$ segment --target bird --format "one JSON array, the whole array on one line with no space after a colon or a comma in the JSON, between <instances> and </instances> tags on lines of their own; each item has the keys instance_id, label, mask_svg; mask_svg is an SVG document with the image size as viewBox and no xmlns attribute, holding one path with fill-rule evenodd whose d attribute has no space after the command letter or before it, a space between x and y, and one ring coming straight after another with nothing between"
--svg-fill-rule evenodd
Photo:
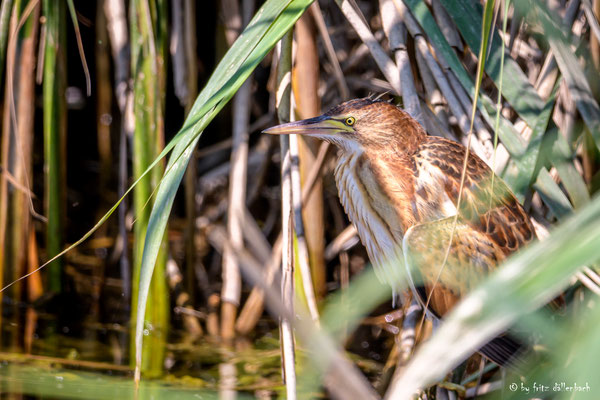
<instances>
[{"instance_id":1,"label":"bird","mask_svg":"<svg viewBox=\"0 0 600 400\"><path fill-rule=\"evenodd\" d=\"M262 131L269 134L298 134L314 137L334 144L339 150L334 174L340 200L350 220L354 225L379 278L393 286L406 275L414 295L432 319L441 319L468 293L480 283L507 257L537 238L534 227L527 213L508 187L484 161L457 142L441 137L428 135L423 126L402 109L387 101L368 97L348 101L334 107L320 116L275 126ZM509 365L521 353L524 346L508 334L501 334L479 349L480 353L500 365ZM403 260L409 271L397 266L399 259Z\"/></svg>"}]
</instances>

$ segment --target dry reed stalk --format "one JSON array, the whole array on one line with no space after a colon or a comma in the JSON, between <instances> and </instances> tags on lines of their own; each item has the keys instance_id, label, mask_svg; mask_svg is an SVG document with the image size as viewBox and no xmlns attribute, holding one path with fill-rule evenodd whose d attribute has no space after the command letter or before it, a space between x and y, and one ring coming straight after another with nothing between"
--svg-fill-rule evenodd
<instances>
[{"instance_id":1,"label":"dry reed stalk","mask_svg":"<svg viewBox=\"0 0 600 400\"><path fill-rule=\"evenodd\" d=\"M220 304L220 296L216 293L212 293L208 298L208 314L206 324L207 333L211 336L215 337L219 336L220 331L219 322L219 316L218 312Z\"/></svg>"},{"instance_id":2,"label":"dry reed stalk","mask_svg":"<svg viewBox=\"0 0 600 400\"><path fill-rule=\"evenodd\" d=\"M363 62L365 57L367 57L370 53L369 47L363 41L359 46L352 50L348 57L342 62L341 66L343 71L345 72L350 69L356 67L359 63ZM383 31L379 29L379 31L374 32L374 37L377 43L378 43L384 39L385 35Z\"/></svg>"},{"instance_id":3,"label":"dry reed stalk","mask_svg":"<svg viewBox=\"0 0 600 400\"><path fill-rule=\"evenodd\" d=\"M545 101L548 99L554 87L556 80L559 75L558 65L551 49L548 49L545 60L536 80L534 86L540 97ZM568 3L562 22L564 26L572 27L576 19L577 14L579 10L580 2L579 0L573 0Z\"/></svg>"},{"instance_id":4,"label":"dry reed stalk","mask_svg":"<svg viewBox=\"0 0 600 400\"><path fill-rule=\"evenodd\" d=\"M455 141L458 141L452 130L443 126L440 120L429 107L429 105L425 101L421 101L421 106L425 123L426 130L428 133L430 135L449 138Z\"/></svg>"},{"instance_id":5,"label":"dry reed stalk","mask_svg":"<svg viewBox=\"0 0 600 400\"><path fill-rule=\"evenodd\" d=\"M359 240L358 235L356 228L352 223L343 230L334 238L327 247L325 251L325 257L327 261L331 260L335 257L341 252L347 250L357 244Z\"/></svg>"},{"instance_id":6,"label":"dry reed stalk","mask_svg":"<svg viewBox=\"0 0 600 400\"><path fill-rule=\"evenodd\" d=\"M4 75L4 71L6 55L6 48L10 23L11 13L12 8L13 4L13 0L4 0L0 5L0 85Z\"/></svg>"},{"instance_id":7,"label":"dry reed stalk","mask_svg":"<svg viewBox=\"0 0 600 400\"><path fill-rule=\"evenodd\" d=\"M600 39L595 31L593 36L590 39L590 51L592 55L592 59L595 67L597 71L600 71ZM600 16L600 0L594 0L593 5L593 12L590 7L591 14L596 16ZM594 19L596 26L598 23L596 17ZM586 11L586 17L588 14ZM585 8L588 10L588 7Z\"/></svg>"},{"instance_id":8,"label":"dry reed stalk","mask_svg":"<svg viewBox=\"0 0 600 400\"><path fill-rule=\"evenodd\" d=\"M503 170L507 163L510 156L507 150L501 142L494 146L493 138L486 126L478 110L475 112L474 125L474 132L476 135L471 138L472 148L477 149L487 155L483 159L487 161L491 167L495 151L495 161L494 166L497 172ZM466 114L471 113L472 101L454 73L448 67L446 75L465 112Z\"/></svg>"},{"instance_id":9,"label":"dry reed stalk","mask_svg":"<svg viewBox=\"0 0 600 400\"><path fill-rule=\"evenodd\" d=\"M309 312L314 322L318 324L319 318L318 307L312 280L309 259L309 251L302 218L302 198L299 166L298 145L299 140L297 135L290 135L289 142L289 155L292 204L293 224L296 248L294 252L294 261L299 267L306 300Z\"/></svg>"},{"instance_id":10,"label":"dry reed stalk","mask_svg":"<svg viewBox=\"0 0 600 400\"><path fill-rule=\"evenodd\" d=\"M186 282L186 289L190 296L190 300L193 304L196 298L195 271L197 265L195 243L196 229L195 231L196 205L195 197L196 193L197 171L197 156L195 150L185 173L184 181L185 189L185 204L187 224L185 230L185 252L186 262L185 266ZM188 85L190 88L191 93L197 94L197 87L191 82L197 79L195 71L190 76ZM193 103L191 100L186 109L186 113L191 107ZM186 5L193 4L186 0Z\"/></svg>"},{"instance_id":11,"label":"dry reed stalk","mask_svg":"<svg viewBox=\"0 0 600 400\"><path fill-rule=\"evenodd\" d=\"M129 77L129 39L124 0L103 0L103 8L107 23L106 27L109 36L114 67L114 91L121 116L121 122L119 140L118 185L118 195L123 196L127 187L127 140L133 136L135 121L133 113L133 94ZM118 218L119 234L114 254L120 254L119 259L121 277L123 281L124 300L129 303L131 295L131 279L130 264L128 255L127 228L126 224L127 202L125 198L118 208Z\"/></svg>"},{"instance_id":12,"label":"dry reed stalk","mask_svg":"<svg viewBox=\"0 0 600 400\"><path fill-rule=\"evenodd\" d=\"M114 67L115 83L115 94L120 111L124 115L128 96L130 91L129 74L129 38L125 6L123 0L103 0L103 7L106 18L107 26L106 26L109 36Z\"/></svg>"},{"instance_id":13,"label":"dry reed stalk","mask_svg":"<svg viewBox=\"0 0 600 400\"><path fill-rule=\"evenodd\" d=\"M190 0L173 0L172 5L172 22L170 50L173 60L173 75L175 94L187 115L191 108L198 91L197 74L196 27L195 1ZM190 302L194 303L196 287L194 278L196 262L194 241L196 209L195 199L197 175L196 168L197 153L194 152L188 164L184 179L186 224L185 231L185 284L186 290L190 297Z\"/></svg>"},{"instance_id":14,"label":"dry reed stalk","mask_svg":"<svg viewBox=\"0 0 600 400\"><path fill-rule=\"evenodd\" d=\"M242 12L240 9L238 0L220 0L221 8L221 12L223 16L223 21L225 28L225 37L228 46L231 46L242 32L242 27L244 26Z\"/></svg>"},{"instance_id":15,"label":"dry reed stalk","mask_svg":"<svg viewBox=\"0 0 600 400\"><path fill-rule=\"evenodd\" d=\"M248 335L254 328L264 310L264 289L259 286L254 286L243 307L239 314L236 324L236 331L241 335ZM276 272L280 268L282 257L282 235L280 234L274 244L272 250L271 256L265 265L262 278L265 286L270 287L275 277Z\"/></svg>"},{"instance_id":16,"label":"dry reed stalk","mask_svg":"<svg viewBox=\"0 0 600 400\"><path fill-rule=\"evenodd\" d=\"M41 273L35 273L39 266L38 246L36 241L35 230L30 228L27 249L27 268L26 272L32 274L27 280L27 300L31 303L33 303L43 295L44 291L41 277ZM25 316L24 339L24 348L26 353L31 353L35 336L35 332L37 327L37 312L32 308L28 308Z\"/></svg>"},{"instance_id":17,"label":"dry reed stalk","mask_svg":"<svg viewBox=\"0 0 600 400\"><path fill-rule=\"evenodd\" d=\"M301 206L301 218L296 217L296 231L300 246L305 239L310 263L304 266L310 273L303 272L303 281L314 287L314 294L310 287L304 286L309 298L314 296L318 299L322 299L326 292L326 273L323 255L325 244L324 240L325 232L324 224L323 191L322 180L319 176L312 191L305 201L300 201L301 190L294 185L295 202L300 202L293 207ZM315 30L311 16L307 13L297 21L295 30L296 42L295 60L292 72L292 80L294 97L296 101L296 113L302 120L320 115L320 102L318 94L319 78L319 57L316 40ZM320 141L310 138L296 136L289 139L292 152L297 141L298 148L300 176L303 183L316 159ZM303 223L304 236L300 234L302 227L298 223ZM316 303L312 315L316 310ZM302 253L305 249L299 249Z\"/></svg>"},{"instance_id":18,"label":"dry reed stalk","mask_svg":"<svg viewBox=\"0 0 600 400\"><path fill-rule=\"evenodd\" d=\"M447 79L466 113L470 113L472 106L472 100L454 73L446 66L442 67L446 72ZM490 157L493 150L493 144L491 141L491 135L483 121L479 110L476 110L475 117L473 123L475 132L488 154L488 158Z\"/></svg>"},{"instance_id":19,"label":"dry reed stalk","mask_svg":"<svg viewBox=\"0 0 600 400\"><path fill-rule=\"evenodd\" d=\"M318 2L316 2L311 5L309 9L314 19L324 44L327 56L333 68L333 74L342 100L348 100L350 96L349 90L342 70L340 65L330 36Z\"/></svg>"},{"instance_id":20,"label":"dry reed stalk","mask_svg":"<svg viewBox=\"0 0 600 400\"><path fill-rule=\"evenodd\" d=\"M387 55L375 37L366 23L364 18L359 10L355 9L348 0L336 0L336 3L340 8L343 14L369 50L381 71L394 90L395 94L399 95L402 93L400 77L397 66Z\"/></svg>"},{"instance_id":21,"label":"dry reed stalk","mask_svg":"<svg viewBox=\"0 0 600 400\"><path fill-rule=\"evenodd\" d=\"M446 110L446 102L442 94L438 88L426 62L421 53L417 51L415 55L417 63L417 67L419 71L425 94L427 101L432 108L434 115L444 131L450 133L451 131L449 123L448 114Z\"/></svg>"},{"instance_id":22,"label":"dry reed stalk","mask_svg":"<svg viewBox=\"0 0 600 400\"><path fill-rule=\"evenodd\" d=\"M281 296L283 308L288 316L280 316L280 339L282 354L282 368L283 382L286 386L286 395L288 399L296 400L296 386L295 351L294 336L291 317L294 313L294 259L292 222L293 214L291 173L289 145L289 136L283 134L280 138L281 164L282 216L282 265ZM279 121L283 123L291 120L293 116L291 84L292 48L293 32L289 31L279 43L279 59L277 71L276 104Z\"/></svg>"},{"instance_id":23,"label":"dry reed stalk","mask_svg":"<svg viewBox=\"0 0 600 400\"><path fill-rule=\"evenodd\" d=\"M250 114L251 77L240 87L233 100L233 141L231 159L231 169L229 181L229 197L227 219L227 224L229 239L233 248L240 249L244 248L243 231L245 212L248 154L248 130ZM241 295L241 278L238 261L233 253L226 247L223 256L222 270L221 311L221 335L226 341L235 337L235 323ZM245 25L250 21L254 6L252 0L244 0L243 5L242 18Z\"/></svg>"},{"instance_id":24,"label":"dry reed stalk","mask_svg":"<svg viewBox=\"0 0 600 400\"><path fill-rule=\"evenodd\" d=\"M459 53L463 51L463 46L461 38L455 26L447 12L444 7L439 0L432 0L431 5L432 11L437 24L451 47L455 48Z\"/></svg>"},{"instance_id":25,"label":"dry reed stalk","mask_svg":"<svg viewBox=\"0 0 600 400\"><path fill-rule=\"evenodd\" d=\"M591 31L590 42L590 50L594 67L598 70L600 70L600 25L598 21L598 16L600 16L600 1L594 0L594 4L592 5L589 0L582 0L582 7Z\"/></svg>"},{"instance_id":26,"label":"dry reed stalk","mask_svg":"<svg viewBox=\"0 0 600 400\"><path fill-rule=\"evenodd\" d=\"M254 254L261 263L266 264L271 256L272 250L271 246L259 226L255 219L246 207L243 208L245 213L244 217L245 223L243 226L243 231L244 239L251 253Z\"/></svg>"},{"instance_id":27,"label":"dry reed stalk","mask_svg":"<svg viewBox=\"0 0 600 400\"><path fill-rule=\"evenodd\" d=\"M413 76L406 46L406 30L402 22L399 14L392 0L380 0L380 12L384 30L388 38L390 49L395 57L397 67L399 71L399 78L401 83L403 108L423 126L424 122L421 110L419 100L414 83L415 80Z\"/></svg>"},{"instance_id":28,"label":"dry reed stalk","mask_svg":"<svg viewBox=\"0 0 600 400\"><path fill-rule=\"evenodd\" d=\"M170 257L168 258L166 270L169 286L175 298L175 303L177 307L181 307L189 310L193 310L192 306L190 302L190 297L183 287L183 277L177 263ZM190 335L192 339L194 339L202 335L203 331L197 317L190 313L182 313L183 324L186 330Z\"/></svg>"},{"instance_id":29,"label":"dry reed stalk","mask_svg":"<svg viewBox=\"0 0 600 400\"><path fill-rule=\"evenodd\" d=\"M33 228L32 218L33 208L31 188L33 180L33 142L35 102L35 49L37 41L39 5L34 5L35 9L23 10L20 15L15 8L11 20L7 59L7 79L5 87L5 99L4 132L2 140L2 188L0 224L0 270L5 278L15 280L26 273L28 268L28 247L30 232ZM16 285L9 295L18 300L21 295L21 285ZM10 191L7 181L14 187ZM13 154L12 158L7 156Z\"/></svg>"},{"instance_id":30,"label":"dry reed stalk","mask_svg":"<svg viewBox=\"0 0 600 400\"><path fill-rule=\"evenodd\" d=\"M104 1L99 1L96 6L96 28L95 63L97 80L96 85L96 111L97 145L100 162L100 171L99 184L102 202L110 204L108 186L110 182L112 165L111 130L113 120L112 113L112 86L110 76L110 63L108 36L106 25L106 17L102 9ZM90 314L96 318L100 316L100 305L101 295L105 274L105 263L94 269L94 277L101 283L93 286L93 302ZM93 235L98 238L107 236L108 225L103 225ZM102 218L102 213L98 213L95 220Z\"/></svg>"},{"instance_id":31,"label":"dry reed stalk","mask_svg":"<svg viewBox=\"0 0 600 400\"><path fill-rule=\"evenodd\" d=\"M33 272L39 268L39 262L38 247L34 229L30 229L29 234L27 254L28 253L27 272L32 274L27 281L27 300L32 303L43 295L43 287L41 273L34 273Z\"/></svg>"},{"instance_id":32,"label":"dry reed stalk","mask_svg":"<svg viewBox=\"0 0 600 400\"><path fill-rule=\"evenodd\" d=\"M246 192L247 161L248 155L248 138L247 129L249 116L250 82L246 82L240 89L234 98L233 104L234 120L233 136L234 140L232 156L229 192L228 221L228 233L233 247L240 248L244 246L242 228L244 224L244 216ZM221 334L224 339L232 339L235 335L234 325L241 294L241 278L238 263L234 256L226 250L223 257L223 284L221 296L222 300Z\"/></svg>"},{"instance_id":33,"label":"dry reed stalk","mask_svg":"<svg viewBox=\"0 0 600 400\"><path fill-rule=\"evenodd\" d=\"M102 11L103 1L98 1L96 9L96 24L95 29L97 41L95 46L96 86L97 140L98 154L100 161L100 180L99 184L101 193L107 193L107 185L110 179L112 164L111 137L111 128L113 119L111 114L112 100L112 86L110 76L110 64L108 36L106 25L106 16ZM105 236L104 232L95 234ZM103 227L105 231L107 227Z\"/></svg>"}]
</instances>

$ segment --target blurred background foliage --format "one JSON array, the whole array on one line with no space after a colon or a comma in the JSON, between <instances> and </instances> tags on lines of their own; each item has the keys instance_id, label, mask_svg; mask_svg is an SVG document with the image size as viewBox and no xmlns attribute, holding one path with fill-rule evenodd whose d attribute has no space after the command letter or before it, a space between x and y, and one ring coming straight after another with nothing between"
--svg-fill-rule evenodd
<instances>
[{"instance_id":1,"label":"blurred background foliage","mask_svg":"<svg viewBox=\"0 0 600 400\"><path fill-rule=\"evenodd\" d=\"M261 397L407 398L416 392L421 398L514 397L599 398L597 374L600 278L596 264L600 258L600 106L600 0L459 1L455 0L285 0L226 0L197 2L192 0L3 0L0 6L0 88L2 95L0 159L0 277L1 283L0 392L15 397L132 398L136 358L143 377L139 395L145 397ZM296 137L281 139L259 134L261 130L282 121L316 116L346 99L384 94L422 123L429 133L466 143L471 130L470 147L508 183L534 220L540 241L512 257L438 328L422 320L408 293L401 295L401 307L393 308L389 289L376 282L365 253L338 200L332 174L336 152L327 145ZM548 357L518 374L472 355L482 344L511 326L538 343ZM553 315L535 310L562 292L566 306ZM534 382L550 387L543 394Z\"/></svg>"}]
</instances>

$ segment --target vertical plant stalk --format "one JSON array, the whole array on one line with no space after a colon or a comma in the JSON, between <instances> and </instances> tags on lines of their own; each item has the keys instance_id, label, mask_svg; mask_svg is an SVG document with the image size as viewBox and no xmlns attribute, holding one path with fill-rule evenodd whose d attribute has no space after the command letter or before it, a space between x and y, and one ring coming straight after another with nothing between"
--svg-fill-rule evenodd
<instances>
[{"instance_id":1,"label":"vertical plant stalk","mask_svg":"<svg viewBox=\"0 0 600 400\"><path fill-rule=\"evenodd\" d=\"M294 256L294 262L298 267L300 273L299 280L301 284L301 291L298 292L298 300L304 296L309 313L314 322L319 326L319 316L316 298L314 290L309 261L309 251L306 238L302 216L301 182L300 181L299 160L298 151L299 143L297 135L291 135L289 142L289 161L292 203L292 209L294 225L293 237L295 238L293 250ZM300 304L304 307L304 301Z\"/></svg>"},{"instance_id":2,"label":"vertical plant stalk","mask_svg":"<svg viewBox=\"0 0 600 400\"><path fill-rule=\"evenodd\" d=\"M31 190L33 179L33 151L35 100L35 81L36 49L39 24L39 7L37 6L21 29L19 42L20 52L18 60L18 83L19 93L15 96L17 100L17 126L12 127L16 135L13 149L15 155L12 172L15 179L25 190L13 190L11 209L12 226L10 238L12 249L12 257L11 264L13 268L11 280L15 280L28 272L27 246L29 242L30 231L33 227L31 217ZM21 298L16 292L14 298Z\"/></svg>"},{"instance_id":3,"label":"vertical plant stalk","mask_svg":"<svg viewBox=\"0 0 600 400\"><path fill-rule=\"evenodd\" d=\"M307 13L298 20L295 30L297 44L292 79L294 97L296 101L296 112L300 119L304 119L314 117L320 114L320 100L318 96L319 74L319 59L315 31L311 16ZM304 226L304 236L308 250L310 264L308 267L310 274L302 279L315 289L304 286L310 309L315 308L311 313L315 317L316 306L310 305L313 300L308 299L311 296L322 299L326 292L326 274L324 257L325 239L324 224L323 188L322 179L318 177L314 187L306 202L300 201L301 191L293 189L302 212L300 221ZM293 150L293 141L298 142L298 151L300 166L300 175L302 182L306 182L307 175L315 162L320 142L315 139L295 136L290 142ZM298 232L298 223L296 229L300 245L301 238ZM313 3L312 8L317 4Z\"/></svg>"},{"instance_id":4,"label":"vertical plant stalk","mask_svg":"<svg viewBox=\"0 0 600 400\"><path fill-rule=\"evenodd\" d=\"M250 90L251 81L246 81L235 95L233 102L233 147L231 161L228 214L227 225L230 242L232 247L239 249L244 247L242 228L244 223L248 148L248 133ZM235 336L235 320L240 302L241 290L241 277L237 257L227 246L223 255L223 269L222 273L223 285L221 293L221 336L228 341Z\"/></svg>"},{"instance_id":5,"label":"vertical plant stalk","mask_svg":"<svg viewBox=\"0 0 600 400\"><path fill-rule=\"evenodd\" d=\"M234 339L235 333L235 323L241 295L241 276L236 251L244 248L243 229L245 212L248 152L248 130L250 114L251 77L243 84L235 95L233 101L233 142L231 158L231 167L229 179L229 198L227 218L227 227L229 239L232 248L226 247L223 255L222 272L223 285L221 292L221 336L226 340ZM243 4L242 19L245 27L252 15L254 6L252 0L245 0Z\"/></svg>"},{"instance_id":6,"label":"vertical plant stalk","mask_svg":"<svg viewBox=\"0 0 600 400\"><path fill-rule=\"evenodd\" d=\"M185 240L186 252L186 288L189 295L191 304L195 303L195 293L196 283L195 276L196 260L195 253L196 249L195 244L196 214L196 200L195 202L197 176L196 165L196 156L192 155L191 161L189 162L185 177L185 202L187 223ZM197 95L198 89L197 53L196 30L196 4L195 0L184 0L184 10L183 21L184 25L183 34L183 42L185 58L186 70L187 103L185 107L185 113L188 114Z\"/></svg>"},{"instance_id":7,"label":"vertical plant stalk","mask_svg":"<svg viewBox=\"0 0 600 400\"><path fill-rule=\"evenodd\" d=\"M406 29L392 0L380 0L380 12L385 33L388 38L390 49L393 52L399 72L399 76L402 90L401 94L403 101L405 110L423 126L424 124L418 96L417 95L406 45Z\"/></svg>"},{"instance_id":8,"label":"vertical plant stalk","mask_svg":"<svg viewBox=\"0 0 600 400\"><path fill-rule=\"evenodd\" d=\"M0 197L0 282L6 278L10 281L14 281L27 272L28 259L27 245L32 227L30 207L32 195L30 191L33 164L32 159L35 101L35 51L38 33L39 8L36 4L34 11L24 9L28 6L18 2L13 10L10 27L7 61L7 76L5 92L4 122L2 140L2 165ZM21 299L21 285L16 285L9 294L10 298ZM19 313L14 304L13 316L17 317ZM19 335L15 332L12 339L17 339Z\"/></svg>"},{"instance_id":9,"label":"vertical plant stalk","mask_svg":"<svg viewBox=\"0 0 600 400\"><path fill-rule=\"evenodd\" d=\"M164 143L164 125L163 121L164 105L165 79L166 6L165 0L137 0L130 3L130 22L133 88L133 111L135 119L133 158L133 166L134 180L139 177L162 150ZM142 371L149 377L162 375L165 353L165 346L168 323L169 305L166 272L167 240L164 234L151 283L148 304L145 315L145 323L148 334L144 342ZM164 166L159 165L134 188L134 200L136 220L134 227L134 273L132 299L132 322L137 318L138 287L144 244L151 208L147 203L163 172ZM136 348L132 344L131 351ZM131 335L133 344L134 335Z\"/></svg>"},{"instance_id":10,"label":"vertical plant stalk","mask_svg":"<svg viewBox=\"0 0 600 400\"><path fill-rule=\"evenodd\" d=\"M31 353L37 325L37 312L32 308L28 308L25 318L24 337L23 342L25 353ZM38 246L34 229L30 229L29 233L27 253L28 257L28 273L36 270L39 266ZM31 303L33 303L43 295L44 291L40 273L35 273L27 280L27 300Z\"/></svg>"},{"instance_id":11,"label":"vertical plant stalk","mask_svg":"<svg viewBox=\"0 0 600 400\"><path fill-rule=\"evenodd\" d=\"M7 84L4 94L2 134L2 138L0 149L1 153L0 158L0 164L3 172L0 176L0 242L2 250L2 254L0 254L0 286L4 288L4 276L6 261L6 256L4 246L6 235L8 211L8 178L7 174L9 161L9 140L11 136L10 131L11 127L10 108L12 93L8 90L9 86ZM2 306L3 290L0 294L0 311L2 311ZM0 312L0 324L2 321L2 312ZM15 21L16 17L11 19ZM3 23L9 23L2 20Z\"/></svg>"},{"instance_id":12,"label":"vertical plant stalk","mask_svg":"<svg viewBox=\"0 0 600 400\"><path fill-rule=\"evenodd\" d=\"M183 285L183 276L177 264L173 258L169 258L167 262L167 274L170 288L174 298L176 307L175 312L181 315L184 327L188 335L184 340L189 343L200 337L202 335L203 331L197 316L194 315L195 311L190 301L189 295L185 291Z\"/></svg>"},{"instance_id":13,"label":"vertical plant stalk","mask_svg":"<svg viewBox=\"0 0 600 400\"><path fill-rule=\"evenodd\" d=\"M264 309L264 302L265 296L264 289L259 286L254 286L243 307L236 322L236 333L243 335L247 335L254 329ZM276 272L280 268L282 257L282 235L280 234L274 243L271 254L264 268L263 277L263 281L266 287L270 287L275 277Z\"/></svg>"},{"instance_id":14,"label":"vertical plant stalk","mask_svg":"<svg viewBox=\"0 0 600 400\"><path fill-rule=\"evenodd\" d=\"M103 7L107 23L106 27L108 32L114 64L115 94L121 117L120 136L119 141L118 188L119 198L125 193L127 183L127 137L132 138L135 124L133 113L133 95L129 81L128 83L130 61L129 57L128 34L125 6L123 0L103 0ZM119 233L117 245L120 249L120 262L121 278L123 282L124 301L128 303L131 299L131 275L128 251L127 230L125 220L127 208L125 199L118 208Z\"/></svg>"},{"instance_id":15,"label":"vertical plant stalk","mask_svg":"<svg viewBox=\"0 0 600 400\"><path fill-rule=\"evenodd\" d=\"M415 56L419 73L424 89L427 101L431 107L433 115L436 117L437 121L443 130L447 135L452 134L450 127L445 105L445 100L442 94L438 88L431 72L428 67L423 55L419 52L415 52ZM426 106L421 109L427 113Z\"/></svg>"},{"instance_id":16,"label":"vertical plant stalk","mask_svg":"<svg viewBox=\"0 0 600 400\"><path fill-rule=\"evenodd\" d=\"M112 87L110 77L110 65L109 48L106 16L102 11L103 1L97 2L96 23L96 44L95 48L96 80L97 99L96 104L97 122L97 139L98 153L100 160L100 193L106 193L107 185L109 181L112 167L111 136L112 117L111 113L112 101Z\"/></svg>"},{"instance_id":17,"label":"vertical plant stalk","mask_svg":"<svg viewBox=\"0 0 600 400\"><path fill-rule=\"evenodd\" d=\"M6 52L6 47L8 38L8 34L10 23L13 0L3 0L0 5L0 85L2 82L2 78L4 75L5 58Z\"/></svg>"},{"instance_id":18,"label":"vertical plant stalk","mask_svg":"<svg viewBox=\"0 0 600 400\"><path fill-rule=\"evenodd\" d=\"M113 94L110 73L110 51L107 28L106 17L103 11L104 1L98 1L96 7L96 18L95 31L96 35L95 46L96 90L96 111L97 145L100 164L100 174L99 185L101 196L101 204L111 204L107 195L111 176L112 166L111 133L113 124L112 109ZM101 304L101 292L104 287L106 264L102 262L93 272L93 277L98 283L93 286L93 302L90 313L95 319L99 319ZM107 237L107 226L103 226L96 233L96 237ZM96 219L102 218L102 213L98 213ZM79 49L83 55L83 46ZM85 77L89 80L89 71ZM80 37L79 30L75 30ZM78 37L78 44L82 40ZM83 61L86 57L81 57Z\"/></svg>"},{"instance_id":19,"label":"vertical plant stalk","mask_svg":"<svg viewBox=\"0 0 600 400\"><path fill-rule=\"evenodd\" d=\"M281 286L283 306L289 317L294 315L294 283L293 278L294 270L293 249L292 214L291 173L290 167L289 138L286 134L280 137L281 155L282 219L282 282ZM291 66L293 29L285 35L281 41L277 79L276 101L278 116L281 123L289 121L292 114L291 103ZM280 334L281 340L283 380L286 387L287 399L296 399L295 345L292 324L288 317L283 316L280 320Z\"/></svg>"},{"instance_id":20,"label":"vertical plant stalk","mask_svg":"<svg viewBox=\"0 0 600 400\"><path fill-rule=\"evenodd\" d=\"M46 257L50 258L61 252L62 244L63 223L65 218L66 180L66 168L64 162L66 158L66 101L65 97L66 77L66 17L65 3L61 1L43 0L43 13L45 17L45 38L43 84L44 142L45 202L45 213L48 219L46 230ZM62 259L59 258L48 265L48 290L56 292L60 292L62 285Z\"/></svg>"},{"instance_id":21,"label":"vertical plant stalk","mask_svg":"<svg viewBox=\"0 0 600 400\"><path fill-rule=\"evenodd\" d=\"M172 59L174 88L175 94L187 115L193 105L193 101L197 94L197 62L195 28L195 3L190 0L174 0L171 4L171 22L170 51ZM195 249L194 240L195 234L196 204L195 200L197 175L196 170L196 153L192 155L185 174L185 205L186 223L184 235L185 247L185 290L188 294L190 303L194 303L196 283L195 274Z\"/></svg>"}]
</instances>

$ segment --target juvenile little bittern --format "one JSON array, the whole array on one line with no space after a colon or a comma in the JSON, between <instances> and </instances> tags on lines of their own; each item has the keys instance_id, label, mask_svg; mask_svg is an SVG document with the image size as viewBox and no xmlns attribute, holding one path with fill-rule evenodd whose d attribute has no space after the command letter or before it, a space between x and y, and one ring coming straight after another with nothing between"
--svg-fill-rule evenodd
<instances>
[{"instance_id":1,"label":"juvenile little bittern","mask_svg":"<svg viewBox=\"0 0 600 400\"><path fill-rule=\"evenodd\" d=\"M458 215L455 223L461 178L466 150L463 145L440 137L428 136L422 126L406 113L390 103L366 98L348 101L318 117L276 126L264 131L271 134L305 134L333 143L341 150L335 171L335 177L341 202L358 232L378 275L393 283L399 274L388 261L403 255L412 268L409 274L413 291L434 317L443 317L462 297L479 283L507 256L535 238L534 228L527 214L502 180L492 176L492 170L475 154L469 153ZM508 336L501 336L487 344L479 351L494 361L504 365L517 351L520 346Z\"/></svg>"}]
</instances>

